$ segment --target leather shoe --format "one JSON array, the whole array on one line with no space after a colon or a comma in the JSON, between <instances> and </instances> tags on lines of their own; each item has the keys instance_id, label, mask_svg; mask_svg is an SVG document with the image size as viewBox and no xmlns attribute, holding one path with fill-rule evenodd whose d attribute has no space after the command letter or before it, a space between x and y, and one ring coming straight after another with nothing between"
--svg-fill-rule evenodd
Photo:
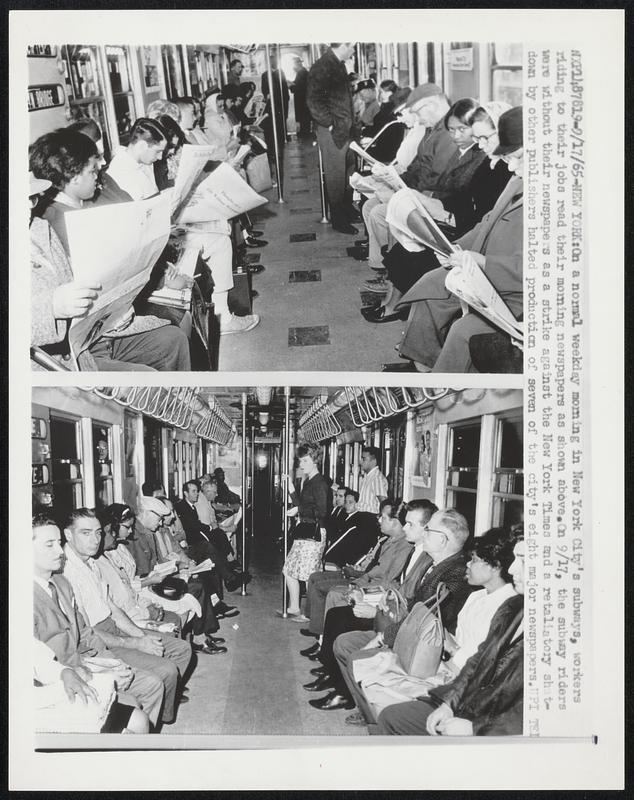
<instances>
[{"instance_id":1,"label":"leather shoe","mask_svg":"<svg viewBox=\"0 0 634 800\"><path fill-rule=\"evenodd\" d=\"M320 646L318 642L315 642L313 645L300 651L300 655L307 657L311 657L311 656L320 651Z\"/></svg>"},{"instance_id":2,"label":"leather shoe","mask_svg":"<svg viewBox=\"0 0 634 800\"><path fill-rule=\"evenodd\" d=\"M248 237L258 238L262 237L264 235L263 231L250 229L248 232Z\"/></svg>"},{"instance_id":3,"label":"leather shoe","mask_svg":"<svg viewBox=\"0 0 634 800\"><path fill-rule=\"evenodd\" d=\"M265 266L261 264L251 264L251 263L247 265L247 271L251 274L260 274L265 270Z\"/></svg>"},{"instance_id":4,"label":"leather shoe","mask_svg":"<svg viewBox=\"0 0 634 800\"><path fill-rule=\"evenodd\" d=\"M366 311L362 310L362 314L367 321L370 322L379 324L386 323L398 320L405 320L407 317L403 310L389 314L385 314L385 306L382 305L377 308L373 308Z\"/></svg>"},{"instance_id":5,"label":"leather shoe","mask_svg":"<svg viewBox=\"0 0 634 800\"><path fill-rule=\"evenodd\" d=\"M318 677L316 679L309 683L303 685L304 689L311 692L316 692L334 688L332 682L331 675L326 674Z\"/></svg>"},{"instance_id":6,"label":"leather shoe","mask_svg":"<svg viewBox=\"0 0 634 800\"><path fill-rule=\"evenodd\" d=\"M259 248L268 245L268 241L261 239L248 237L244 240L247 248Z\"/></svg>"},{"instance_id":7,"label":"leather shoe","mask_svg":"<svg viewBox=\"0 0 634 800\"><path fill-rule=\"evenodd\" d=\"M369 261L369 252L368 248L363 248L359 247L354 249L354 252L352 252L352 256L356 261L365 262Z\"/></svg>"},{"instance_id":8,"label":"leather shoe","mask_svg":"<svg viewBox=\"0 0 634 800\"><path fill-rule=\"evenodd\" d=\"M308 628L303 628L301 629L300 630L300 634L307 637L312 637L317 638L317 636L311 632Z\"/></svg>"},{"instance_id":9,"label":"leather shoe","mask_svg":"<svg viewBox=\"0 0 634 800\"><path fill-rule=\"evenodd\" d=\"M214 655L223 654L227 652L227 648L222 646L213 645L207 644L202 645L194 644L193 647L194 652L201 654L208 655Z\"/></svg>"},{"instance_id":10,"label":"leather shoe","mask_svg":"<svg viewBox=\"0 0 634 800\"><path fill-rule=\"evenodd\" d=\"M189 702L189 697L183 694L182 694L178 702L179 704L180 705L185 704Z\"/></svg>"},{"instance_id":11,"label":"leather shoe","mask_svg":"<svg viewBox=\"0 0 634 800\"><path fill-rule=\"evenodd\" d=\"M211 645L221 645L225 643L225 639L221 637L211 636L213 635L207 635L206 638L206 642Z\"/></svg>"},{"instance_id":12,"label":"leather shoe","mask_svg":"<svg viewBox=\"0 0 634 800\"><path fill-rule=\"evenodd\" d=\"M320 649L315 653L313 654L308 656L309 661L321 661L320 654L321 650Z\"/></svg>"},{"instance_id":13,"label":"leather shoe","mask_svg":"<svg viewBox=\"0 0 634 800\"><path fill-rule=\"evenodd\" d=\"M369 247L369 239L365 238L367 239L363 239L357 240L354 243L356 247L361 247L365 248Z\"/></svg>"},{"instance_id":14,"label":"leather shoe","mask_svg":"<svg viewBox=\"0 0 634 800\"><path fill-rule=\"evenodd\" d=\"M230 606L221 601L221 602L214 606L214 611L216 618L220 619L233 617L238 615L241 612L235 607Z\"/></svg>"},{"instance_id":15,"label":"leather shoe","mask_svg":"<svg viewBox=\"0 0 634 800\"><path fill-rule=\"evenodd\" d=\"M324 676L328 674L328 669L324 666L320 666L322 667L317 667L313 668L310 670L310 674L315 676L317 677Z\"/></svg>"},{"instance_id":16,"label":"leather shoe","mask_svg":"<svg viewBox=\"0 0 634 800\"><path fill-rule=\"evenodd\" d=\"M329 711L343 709L348 710L352 710L355 706L354 702L335 692L333 692L321 698L309 701L309 704L316 709Z\"/></svg>"},{"instance_id":17,"label":"leather shoe","mask_svg":"<svg viewBox=\"0 0 634 800\"><path fill-rule=\"evenodd\" d=\"M341 233L352 235L358 234L358 229L349 223L345 221L341 221L337 223L332 223L332 228L337 231Z\"/></svg>"}]
</instances>

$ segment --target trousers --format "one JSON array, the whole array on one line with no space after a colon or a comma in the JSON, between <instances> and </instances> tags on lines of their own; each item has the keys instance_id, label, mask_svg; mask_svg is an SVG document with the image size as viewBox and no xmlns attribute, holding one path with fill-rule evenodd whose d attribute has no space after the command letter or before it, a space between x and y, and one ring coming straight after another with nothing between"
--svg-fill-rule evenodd
<instances>
[{"instance_id":1,"label":"trousers","mask_svg":"<svg viewBox=\"0 0 634 800\"><path fill-rule=\"evenodd\" d=\"M351 162L348 142L342 148L338 148L333 141L331 133L326 127L315 124L318 145L321 151L328 200L331 210L331 216L340 213L340 209L344 202L347 185L348 172Z\"/></svg>"},{"instance_id":2,"label":"trousers","mask_svg":"<svg viewBox=\"0 0 634 800\"><path fill-rule=\"evenodd\" d=\"M326 600L330 589L337 585L341 584L342 576L340 571L315 572L311 574L307 582L305 609L304 614L311 619L308 626L311 632L316 635L322 635L324 628L324 623Z\"/></svg>"},{"instance_id":3,"label":"trousers","mask_svg":"<svg viewBox=\"0 0 634 800\"><path fill-rule=\"evenodd\" d=\"M436 709L434 705L425 700L416 700L408 702L394 704L383 709L378 718L378 727L377 734L382 735L429 735L426 728L427 717Z\"/></svg>"},{"instance_id":4,"label":"trousers","mask_svg":"<svg viewBox=\"0 0 634 800\"><path fill-rule=\"evenodd\" d=\"M131 363L136 371L187 371L191 369L189 342L185 333L178 327L170 325L149 331L128 336L110 339L103 337L90 347L90 351L96 362L99 370L108 371L128 371Z\"/></svg>"},{"instance_id":5,"label":"trousers","mask_svg":"<svg viewBox=\"0 0 634 800\"><path fill-rule=\"evenodd\" d=\"M386 219L387 205L376 198L370 198L362 207L362 213L368 233L369 247L369 266L376 268L382 268L383 262L383 257L381 252L381 248L389 243L389 226Z\"/></svg>"},{"instance_id":6,"label":"trousers","mask_svg":"<svg viewBox=\"0 0 634 800\"><path fill-rule=\"evenodd\" d=\"M346 688L346 692L354 701L357 707L363 714L367 722L374 722L374 717L363 691L355 681L352 669L353 661L359 658L368 658L374 656L378 651L378 647L367 650L361 649L375 637L374 631L352 631L341 635L336 639L334 647L334 654L339 666L340 673Z\"/></svg>"}]
</instances>

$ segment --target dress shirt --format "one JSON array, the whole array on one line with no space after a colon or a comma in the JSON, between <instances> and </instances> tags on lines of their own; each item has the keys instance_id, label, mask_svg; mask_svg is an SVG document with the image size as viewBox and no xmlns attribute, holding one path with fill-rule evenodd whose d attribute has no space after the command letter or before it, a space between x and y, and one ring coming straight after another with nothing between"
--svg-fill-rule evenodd
<instances>
[{"instance_id":1,"label":"dress shirt","mask_svg":"<svg viewBox=\"0 0 634 800\"><path fill-rule=\"evenodd\" d=\"M157 194L158 190L151 167L136 162L125 148L121 148L114 156L107 169L107 174L116 182L118 186L126 192L135 200L141 200Z\"/></svg>"},{"instance_id":2,"label":"dress shirt","mask_svg":"<svg viewBox=\"0 0 634 800\"><path fill-rule=\"evenodd\" d=\"M63 573L71 585L79 607L84 617L90 626L94 626L110 617L111 612L108 600L108 588L97 563L91 557L86 564L77 556L67 543L64 548L66 558Z\"/></svg>"},{"instance_id":3,"label":"dress shirt","mask_svg":"<svg viewBox=\"0 0 634 800\"><path fill-rule=\"evenodd\" d=\"M411 556L402 574L402 580L409 574L424 551L422 542L414 546ZM433 565L432 567L429 569L433 569Z\"/></svg>"},{"instance_id":4,"label":"dress shirt","mask_svg":"<svg viewBox=\"0 0 634 800\"><path fill-rule=\"evenodd\" d=\"M46 685L51 684L61 679L61 673L67 667L58 662L52 649L39 640L33 637L32 641L33 645L33 660L34 678L40 683Z\"/></svg>"},{"instance_id":5,"label":"dress shirt","mask_svg":"<svg viewBox=\"0 0 634 800\"><path fill-rule=\"evenodd\" d=\"M388 485L386 477L381 473L378 466L375 466L362 478L359 489L359 499L357 506L357 510L378 514L380 506L379 497L387 497L388 493Z\"/></svg>"},{"instance_id":6,"label":"dress shirt","mask_svg":"<svg viewBox=\"0 0 634 800\"><path fill-rule=\"evenodd\" d=\"M216 519L215 511L213 507L206 497L201 493L195 506L200 521L209 526L213 529L218 527Z\"/></svg>"},{"instance_id":7,"label":"dress shirt","mask_svg":"<svg viewBox=\"0 0 634 800\"><path fill-rule=\"evenodd\" d=\"M487 637L492 619L499 607L509 598L516 594L512 584L507 583L490 593L484 588L469 595L458 616L455 638L460 648L452 655L452 661L461 670L470 656L475 653L479 646Z\"/></svg>"}]
</instances>

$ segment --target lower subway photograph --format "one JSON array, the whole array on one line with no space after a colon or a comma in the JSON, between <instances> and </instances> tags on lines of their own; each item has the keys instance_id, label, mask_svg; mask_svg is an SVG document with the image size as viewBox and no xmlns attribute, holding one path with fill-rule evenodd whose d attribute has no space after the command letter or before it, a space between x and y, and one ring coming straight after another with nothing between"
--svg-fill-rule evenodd
<instances>
[{"instance_id":1,"label":"lower subway photograph","mask_svg":"<svg viewBox=\"0 0 634 800\"><path fill-rule=\"evenodd\" d=\"M456 388L316 386L33 387L31 408L35 745L44 750L120 747L188 747L196 739L219 747L229 737L293 737L440 736L521 736L523 732L524 451L522 390L514 388Z\"/></svg>"}]
</instances>

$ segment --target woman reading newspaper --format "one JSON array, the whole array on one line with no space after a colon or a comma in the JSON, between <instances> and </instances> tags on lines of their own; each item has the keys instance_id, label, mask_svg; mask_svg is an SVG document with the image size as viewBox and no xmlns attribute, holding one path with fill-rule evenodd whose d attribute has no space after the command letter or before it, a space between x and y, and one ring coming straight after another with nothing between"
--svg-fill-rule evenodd
<instances>
[{"instance_id":1,"label":"woman reading newspaper","mask_svg":"<svg viewBox=\"0 0 634 800\"><path fill-rule=\"evenodd\" d=\"M523 250L523 163L522 108L518 107L505 112L499 119L499 144L493 154L503 159L514 174L493 208L478 225L455 242L463 251L467 251L492 285L516 319L521 315L523 303L522 278ZM400 305L411 304L408 325L399 349L401 356L414 362L418 371L451 372L475 372L468 341L477 334L496 332L496 327L485 318L471 311L458 319L461 313L460 299L444 286L450 268L463 266L463 253L458 249L447 257L437 257L442 266L424 275L402 298Z\"/></svg>"}]
</instances>

